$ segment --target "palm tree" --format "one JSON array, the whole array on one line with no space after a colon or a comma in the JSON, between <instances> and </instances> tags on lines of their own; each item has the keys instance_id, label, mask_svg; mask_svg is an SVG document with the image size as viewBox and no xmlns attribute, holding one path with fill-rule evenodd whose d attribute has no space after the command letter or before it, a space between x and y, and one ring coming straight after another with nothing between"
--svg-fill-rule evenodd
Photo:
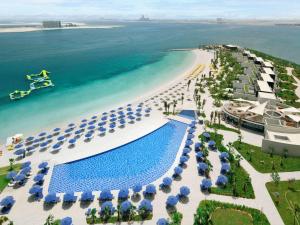
<instances>
[{"instance_id":1,"label":"palm tree","mask_svg":"<svg viewBox=\"0 0 300 225\"><path fill-rule=\"evenodd\" d=\"M120 222L120 204L118 204L117 207L117 221Z\"/></svg>"},{"instance_id":2,"label":"palm tree","mask_svg":"<svg viewBox=\"0 0 300 225\"><path fill-rule=\"evenodd\" d=\"M183 105L184 98L184 94L182 92L181 97L181 102Z\"/></svg>"},{"instance_id":3,"label":"palm tree","mask_svg":"<svg viewBox=\"0 0 300 225\"><path fill-rule=\"evenodd\" d=\"M53 225L54 221L54 217L51 213L47 218L45 224L43 225Z\"/></svg>"},{"instance_id":4,"label":"palm tree","mask_svg":"<svg viewBox=\"0 0 300 225\"><path fill-rule=\"evenodd\" d=\"M15 160L16 159L10 158L9 159L10 169L8 170L12 171L13 169L14 164Z\"/></svg>"},{"instance_id":5,"label":"palm tree","mask_svg":"<svg viewBox=\"0 0 300 225\"><path fill-rule=\"evenodd\" d=\"M187 87L187 89L188 91L191 83L191 80L188 80Z\"/></svg>"},{"instance_id":6,"label":"palm tree","mask_svg":"<svg viewBox=\"0 0 300 225\"><path fill-rule=\"evenodd\" d=\"M0 225L1 225L8 221L9 220L8 217L4 216L1 216L0 219Z\"/></svg>"},{"instance_id":7,"label":"palm tree","mask_svg":"<svg viewBox=\"0 0 300 225\"><path fill-rule=\"evenodd\" d=\"M171 103L167 104L167 114L169 114L170 110Z\"/></svg>"},{"instance_id":8,"label":"palm tree","mask_svg":"<svg viewBox=\"0 0 300 225\"><path fill-rule=\"evenodd\" d=\"M214 112L212 111L210 115L210 123L212 126L213 115L214 117Z\"/></svg>"},{"instance_id":9,"label":"palm tree","mask_svg":"<svg viewBox=\"0 0 300 225\"><path fill-rule=\"evenodd\" d=\"M288 149L285 149L283 150L284 154L283 152L284 158L287 158L288 154Z\"/></svg>"},{"instance_id":10,"label":"palm tree","mask_svg":"<svg viewBox=\"0 0 300 225\"><path fill-rule=\"evenodd\" d=\"M237 165L237 167L240 167L240 162L242 159L241 155L239 154L237 154L235 158Z\"/></svg>"},{"instance_id":11,"label":"palm tree","mask_svg":"<svg viewBox=\"0 0 300 225\"><path fill-rule=\"evenodd\" d=\"M91 221L93 225L95 223L97 210L95 209L97 208L93 208L91 211L91 219L93 221Z\"/></svg>"},{"instance_id":12,"label":"palm tree","mask_svg":"<svg viewBox=\"0 0 300 225\"><path fill-rule=\"evenodd\" d=\"M165 113L167 113L168 104L167 101L164 100L163 102L164 104Z\"/></svg>"},{"instance_id":13,"label":"palm tree","mask_svg":"<svg viewBox=\"0 0 300 225\"><path fill-rule=\"evenodd\" d=\"M292 208L294 216L294 223L293 224L295 225L296 224L297 216L300 211L300 207L298 203L296 203L292 204L292 206L293 210Z\"/></svg>"},{"instance_id":14,"label":"palm tree","mask_svg":"<svg viewBox=\"0 0 300 225\"><path fill-rule=\"evenodd\" d=\"M175 100L173 100L173 115L175 115L175 109L177 105L177 101Z\"/></svg>"},{"instance_id":15,"label":"palm tree","mask_svg":"<svg viewBox=\"0 0 300 225\"><path fill-rule=\"evenodd\" d=\"M218 119L218 123L220 126L221 118L221 113L219 111L217 115Z\"/></svg>"}]
</instances>

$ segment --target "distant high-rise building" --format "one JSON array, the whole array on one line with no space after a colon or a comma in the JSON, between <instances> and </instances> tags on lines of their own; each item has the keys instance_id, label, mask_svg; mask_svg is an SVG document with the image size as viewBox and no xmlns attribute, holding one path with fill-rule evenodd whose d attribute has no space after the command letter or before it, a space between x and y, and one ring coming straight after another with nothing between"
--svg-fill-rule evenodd
<instances>
[{"instance_id":1,"label":"distant high-rise building","mask_svg":"<svg viewBox=\"0 0 300 225\"><path fill-rule=\"evenodd\" d=\"M224 22L223 18L218 18L216 19L217 23L219 23L220 24Z\"/></svg>"},{"instance_id":2,"label":"distant high-rise building","mask_svg":"<svg viewBox=\"0 0 300 225\"><path fill-rule=\"evenodd\" d=\"M43 21L43 28L61 28L62 26L61 21Z\"/></svg>"},{"instance_id":3,"label":"distant high-rise building","mask_svg":"<svg viewBox=\"0 0 300 225\"><path fill-rule=\"evenodd\" d=\"M146 17L143 15L142 15L139 20L140 21L150 21L150 18Z\"/></svg>"}]
</instances>

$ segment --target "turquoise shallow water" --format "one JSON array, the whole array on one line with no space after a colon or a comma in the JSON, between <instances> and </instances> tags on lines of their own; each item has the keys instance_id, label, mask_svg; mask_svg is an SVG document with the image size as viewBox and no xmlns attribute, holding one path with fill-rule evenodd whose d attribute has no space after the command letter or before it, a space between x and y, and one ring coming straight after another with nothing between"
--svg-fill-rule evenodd
<instances>
[{"instance_id":1,"label":"turquoise shallow water","mask_svg":"<svg viewBox=\"0 0 300 225\"><path fill-rule=\"evenodd\" d=\"M152 89L159 84L172 78L173 73L166 74L167 69L176 67L184 68L191 55L183 52L168 52L173 48L196 47L200 44L231 43L253 48L300 63L300 29L296 27L285 27L213 25L198 24L154 23L127 23L123 28L108 29L60 30L39 32L0 34L0 122L1 126L0 139L17 132L28 133L34 130L40 131L44 128L63 121L71 122L73 118L88 112L95 113L109 104L113 105ZM52 77L56 88L42 90L18 102L9 101L8 93L16 89L23 89L27 87L24 78L25 74L37 72L44 68L52 72Z\"/></svg>"}]
</instances>

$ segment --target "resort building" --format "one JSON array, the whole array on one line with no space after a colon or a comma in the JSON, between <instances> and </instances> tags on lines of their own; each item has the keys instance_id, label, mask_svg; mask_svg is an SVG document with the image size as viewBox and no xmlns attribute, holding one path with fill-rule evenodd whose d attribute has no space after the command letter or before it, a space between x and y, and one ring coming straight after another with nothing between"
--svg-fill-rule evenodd
<instances>
[{"instance_id":1,"label":"resort building","mask_svg":"<svg viewBox=\"0 0 300 225\"><path fill-rule=\"evenodd\" d=\"M61 28L62 26L61 21L43 21L42 26L43 24L43 28Z\"/></svg>"}]
</instances>

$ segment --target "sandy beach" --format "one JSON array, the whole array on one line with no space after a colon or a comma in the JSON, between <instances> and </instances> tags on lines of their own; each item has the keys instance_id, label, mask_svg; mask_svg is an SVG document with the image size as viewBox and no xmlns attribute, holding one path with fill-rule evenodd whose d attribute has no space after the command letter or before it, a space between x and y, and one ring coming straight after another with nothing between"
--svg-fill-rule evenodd
<instances>
[{"instance_id":1,"label":"sandy beach","mask_svg":"<svg viewBox=\"0 0 300 225\"><path fill-rule=\"evenodd\" d=\"M66 30L85 29L111 29L115 28L124 27L120 25L104 25L102 26L83 26L71 27L53 28L32 27L16 27L4 28L0 28L0 33L14 33L31 32L42 31L61 30Z\"/></svg>"}]
</instances>

